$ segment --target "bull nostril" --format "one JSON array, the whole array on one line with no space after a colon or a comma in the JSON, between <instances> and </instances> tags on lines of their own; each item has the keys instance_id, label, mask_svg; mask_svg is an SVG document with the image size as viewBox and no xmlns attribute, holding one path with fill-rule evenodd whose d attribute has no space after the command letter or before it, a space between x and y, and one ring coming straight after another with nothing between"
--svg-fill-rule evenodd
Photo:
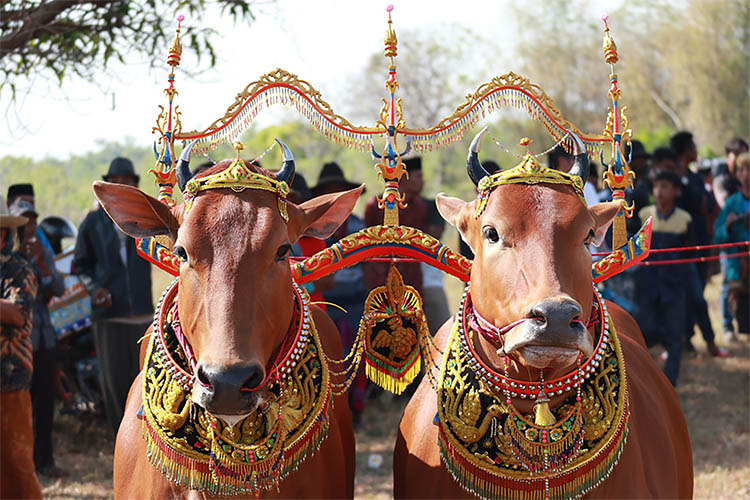
<instances>
[{"instance_id":1,"label":"bull nostril","mask_svg":"<svg viewBox=\"0 0 750 500\"><path fill-rule=\"evenodd\" d=\"M546 316L543 312L538 309L533 309L528 313L527 318L538 322L540 323L544 323L547 321Z\"/></svg>"},{"instance_id":2,"label":"bull nostril","mask_svg":"<svg viewBox=\"0 0 750 500\"><path fill-rule=\"evenodd\" d=\"M205 372L202 366L199 366L197 370L197 374L196 374L198 382L203 386L207 388L213 388L212 384L210 382L209 378Z\"/></svg>"},{"instance_id":3,"label":"bull nostril","mask_svg":"<svg viewBox=\"0 0 750 500\"><path fill-rule=\"evenodd\" d=\"M251 371L250 375L243 384L239 390L243 392L252 391L256 389L260 386L263 381L264 377L263 370L258 367L254 367Z\"/></svg>"}]
</instances>

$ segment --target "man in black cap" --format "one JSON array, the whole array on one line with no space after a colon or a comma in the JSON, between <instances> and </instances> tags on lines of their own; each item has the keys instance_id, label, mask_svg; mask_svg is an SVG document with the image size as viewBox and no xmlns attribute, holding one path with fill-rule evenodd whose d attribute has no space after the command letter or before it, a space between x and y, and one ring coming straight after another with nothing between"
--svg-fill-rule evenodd
<instances>
[{"instance_id":1,"label":"man in black cap","mask_svg":"<svg viewBox=\"0 0 750 500\"><path fill-rule=\"evenodd\" d=\"M120 231L100 206L87 215L79 229L73 261L73 268L91 297L94 337L99 363L100 379L107 416L115 435L124 412L125 404L130 385L139 371L139 341L150 323L154 308L151 297L151 285L150 264L138 256L134 240ZM108 182L137 186L139 179L130 160L120 157L114 159L103 179Z\"/></svg>"},{"instance_id":2,"label":"man in black cap","mask_svg":"<svg viewBox=\"0 0 750 500\"><path fill-rule=\"evenodd\" d=\"M325 300L343 307L346 312L334 307L327 308L328 315L336 325L340 333L344 350L346 354L351 349L357 334L360 320L364 311L364 304L367 294L364 283L363 264L357 264L334 272L332 286L322 292ZM349 190L360 185L346 179L340 166L333 161L323 165L316 185L310 189L311 195L316 197L321 195ZM363 370L353 380L348 393L348 399L353 418L354 426L359 427L365 401L366 381ZM362 219L351 213L347 219L332 236L325 240L325 245L328 246L346 236L365 228Z\"/></svg>"},{"instance_id":3,"label":"man in black cap","mask_svg":"<svg viewBox=\"0 0 750 500\"><path fill-rule=\"evenodd\" d=\"M33 185L29 183L20 183L9 186L7 196L7 203L9 208L17 199L23 199L35 206L35 195ZM39 227L36 228L36 237L43 246L54 252L52 246L43 230Z\"/></svg>"}]
</instances>

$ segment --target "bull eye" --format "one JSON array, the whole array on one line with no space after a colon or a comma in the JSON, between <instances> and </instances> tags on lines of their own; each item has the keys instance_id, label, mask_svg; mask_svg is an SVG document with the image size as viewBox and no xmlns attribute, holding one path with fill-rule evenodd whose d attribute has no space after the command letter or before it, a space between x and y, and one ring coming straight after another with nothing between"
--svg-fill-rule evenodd
<instances>
[{"instance_id":1,"label":"bull eye","mask_svg":"<svg viewBox=\"0 0 750 500\"><path fill-rule=\"evenodd\" d=\"M494 244L500 241L500 237L497 231L494 227L490 226L485 226L483 229L483 237L491 243Z\"/></svg>"},{"instance_id":2,"label":"bull eye","mask_svg":"<svg viewBox=\"0 0 750 500\"><path fill-rule=\"evenodd\" d=\"M285 261L291 249L291 245L287 244L285 244L280 246L277 250L275 258L275 262Z\"/></svg>"},{"instance_id":3,"label":"bull eye","mask_svg":"<svg viewBox=\"0 0 750 500\"><path fill-rule=\"evenodd\" d=\"M172 251L175 256L183 263L187 263L188 261L188 256L186 250L180 245L175 245Z\"/></svg>"}]
</instances>

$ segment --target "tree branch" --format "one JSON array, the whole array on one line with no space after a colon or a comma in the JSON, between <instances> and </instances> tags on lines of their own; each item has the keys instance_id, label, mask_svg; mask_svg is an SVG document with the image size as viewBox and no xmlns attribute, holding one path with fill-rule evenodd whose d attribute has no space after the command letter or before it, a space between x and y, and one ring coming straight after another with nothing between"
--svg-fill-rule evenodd
<instances>
[{"instance_id":1,"label":"tree branch","mask_svg":"<svg viewBox=\"0 0 750 500\"><path fill-rule=\"evenodd\" d=\"M69 9L77 5L90 4L97 6L101 6L116 2L117 0L54 0L51 2L42 4L30 14L26 18L22 27L16 31L0 37L0 59L12 53L30 41L42 30L54 21L57 16Z\"/></svg>"}]
</instances>

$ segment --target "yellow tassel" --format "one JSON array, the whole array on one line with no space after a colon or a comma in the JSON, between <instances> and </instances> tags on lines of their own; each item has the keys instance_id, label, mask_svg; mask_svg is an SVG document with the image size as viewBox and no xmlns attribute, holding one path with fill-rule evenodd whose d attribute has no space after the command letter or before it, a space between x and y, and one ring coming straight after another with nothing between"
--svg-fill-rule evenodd
<instances>
[{"instance_id":1,"label":"yellow tassel","mask_svg":"<svg viewBox=\"0 0 750 500\"><path fill-rule=\"evenodd\" d=\"M555 424L556 420L549 408L549 398L543 393L541 393L534 408L535 412L535 424L542 426L550 426Z\"/></svg>"}]
</instances>

